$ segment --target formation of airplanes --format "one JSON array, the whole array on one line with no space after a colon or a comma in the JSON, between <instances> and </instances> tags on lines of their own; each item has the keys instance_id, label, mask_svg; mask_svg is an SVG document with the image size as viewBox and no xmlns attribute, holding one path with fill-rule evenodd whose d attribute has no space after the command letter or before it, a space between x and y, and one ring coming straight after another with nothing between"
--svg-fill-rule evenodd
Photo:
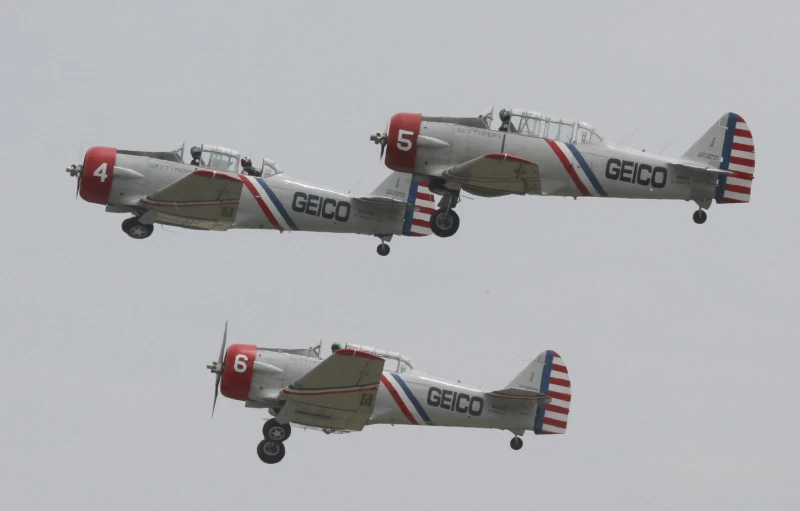
<instances>
[{"instance_id":1,"label":"formation of airplanes","mask_svg":"<svg viewBox=\"0 0 800 511\"><path fill-rule=\"evenodd\" d=\"M401 354L352 344L336 349L326 359L319 356L323 345L305 349L262 348L254 345L235 344L227 347L227 322L219 358L206 366L216 377L213 412L220 389L224 397L244 402L246 407L267 410L273 417L265 422L262 428L263 439L257 444L257 454L264 463L273 464L282 460L286 451L284 444L291 434L292 424L329 433L360 432L365 426L378 424L463 427L508 430L515 436L510 440L511 449L518 450L524 445L520 437L528 430L537 434L565 434L571 399L571 385L565 364L557 353L550 350L542 352L502 389L487 392L475 387L433 376L422 371L408 358Z\"/></svg>"},{"instance_id":2,"label":"formation of airplanes","mask_svg":"<svg viewBox=\"0 0 800 511\"><path fill-rule=\"evenodd\" d=\"M107 212L127 214L121 229L133 239L145 239L153 233L155 223L199 230L257 229L362 234L379 238L378 255L387 256L392 236L453 236L461 223L455 209L464 193L484 197L515 195L685 200L695 202L694 223L704 224L711 204L749 203L755 166L754 140L746 121L736 113L723 114L679 159L627 148L605 139L590 124L520 109L501 109L497 126L493 107L474 117L430 117L412 113L394 114L383 131L370 135L390 173L370 195L356 196L293 179L266 157L258 170L237 151L207 144L191 148L192 161L185 163L183 146L176 151L152 152L92 146L81 162L66 169L77 181L77 192L85 201L105 206ZM293 425L333 433L354 432L374 424L445 426L510 430L512 449L521 449L523 433L565 434L572 393L567 367L556 351L543 351L504 388L490 391L428 375L401 354L352 344L336 349L323 359L320 345L306 349L283 349L234 344L227 348L227 322L218 359L207 366L216 376L214 408L219 394L269 412L256 453L264 463L274 464L282 460Z\"/></svg>"}]
</instances>

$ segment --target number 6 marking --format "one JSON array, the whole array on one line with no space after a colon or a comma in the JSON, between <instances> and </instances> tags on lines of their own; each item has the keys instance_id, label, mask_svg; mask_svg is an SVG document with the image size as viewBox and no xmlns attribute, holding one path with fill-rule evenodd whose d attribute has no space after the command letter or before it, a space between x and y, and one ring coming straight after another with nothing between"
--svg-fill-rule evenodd
<instances>
[{"instance_id":1,"label":"number 6 marking","mask_svg":"<svg viewBox=\"0 0 800 511\"><path fill-rule=\"evenodd\" d=\"M248 357L243 354L237 354L234 360L234 370L238 373L242 373L246 372L247 368L246 363L248 361Z\"/></svg>"},{"instance_id":2,"label":"number 6 marking","mask_svg":"<svg viewBox=\"0 0 800 511\"><path fill-rule=\"evenodd\" d=\"M108 176L107 175L107 163L103 163L93 172L92 176L99 177L101 181L101 184L105 182Z\"/></svg>"},{"instance_id":3,"label":"number 6 marking","mask_svg":"<svg viewBox=\"0 0 800 511\"><path fill-rule=\"evenodd\" d=\"M405 138L406 136L413 137L415 132L404 130L399 130L398 135L397 148L402 151L407 152L412 148L412 140Z\"/></svg>"}]
</instances>

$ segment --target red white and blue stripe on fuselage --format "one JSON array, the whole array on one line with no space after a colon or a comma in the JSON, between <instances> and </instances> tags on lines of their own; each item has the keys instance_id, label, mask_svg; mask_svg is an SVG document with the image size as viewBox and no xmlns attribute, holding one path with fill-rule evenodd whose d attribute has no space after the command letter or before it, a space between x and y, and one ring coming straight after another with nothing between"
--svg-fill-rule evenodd
<instances>
[{"instance_id":1,"label":"red white and blue stripe on fuselage","mask_svg":"<svg viewBox=\"0 0 800 511\"><path fill-rule=\"evenodd\" d=\"M561 163L567 173L583 196L594 196L609 197L605 191L591 168L586 160L574 144L545 139L545 140ZM583 172L578 171L566 155L565 149L569 151L574 157L578 164L578 168Z\"/></svg>"},{"instance_id":2,"label":"red white and blue stripe on fuselage","mask_svg":"<svg viewBox=\"0 0 800 511\"><path fill-rule=\"evenodd\" d=\"M398 374L394 373L384 372L381 376L381 382L386 388L403 414L410 424L415 425L425 424L433 426L433 422L411 390L402 378Z\"/></svg>"},{"instance_id":3,"label":"red white and blue stripe on fuselage","mask_svg":"<svg viewBox=\"0 0 800 511\"><path fill-rule=\"evenodd\" d=\"M273 227L281 232L288 231L298 230L297 226L288 213L285 208L276 195L271 189L264 178L240 175L240 179L253 196L259 206Z\"/></svg>"}]
</instances>

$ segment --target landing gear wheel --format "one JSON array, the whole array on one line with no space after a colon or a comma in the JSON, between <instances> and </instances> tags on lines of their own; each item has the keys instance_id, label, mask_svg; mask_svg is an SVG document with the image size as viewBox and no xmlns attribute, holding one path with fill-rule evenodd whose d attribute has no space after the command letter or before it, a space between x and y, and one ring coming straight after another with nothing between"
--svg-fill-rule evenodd
<instances>
[{"instance_id":1,"label":"landing gear wheel","mask_svg":"<svg viewBox=\"0 0 800 511\"><path fill-rule=\"evenodd\" d=\"M696 224L704 224L707 219L707 214L704 210L700 209L693 214L693 219Z\"/></svg>"},{"instance_id":2,"label":"landing gear wheel","mask_svg":"<svg viewBox=\"0 0 800 511\"><path fill-rule=\"evenodd\" d=\"M460 221L458 215L452 210L439 209L431 215L430 222L430 226L433 233L439 237L449 237L455 234L459 227Z\"/></svg>"},{"instance_id":3,"label":"landing gear wheel","mask_svg":"<svg viewBox=\"0 0 800 511\"><path fill-rule=\"evenodd\" d=\"M269 464L274 464L280 462L285 455L285 447L282 442L276 442L269 440L263 440L258 444L257 453L262 462Z\"/></svg>"},{"instance_id":4,"label":"landing gear wheel","mask_svg":"<svg viewBox=\"0 0 800 511\"><path fill-rule=\"evenodd\" d=\"M390 252L390 246L383 243L377 247L377 253L382 256L387 256Z\"/></svg>"},{"instance_id":5,"label":"landing gear wheel","mask_svg":"<svg viewBox=\"0 0 800 511\"><path fill-rule=\"evenodd\" d=\"M514 450L518 450L522 448L523 444L523 442L521 438L515 436L515 437L511 439L510 444L511 448Z\"/></svg>"},{"instance_id":6,"label":"landing gear wheel","mask_svg":"<svg viewBox=\"0 0 800 511\"><path fill-rule=\"evenodd\" d=\"M262 431L265 441L284 442L291 436L291 424L280 424L275 419L271 419L266 421L262 429Z\"/></svg>"},{"instance_id":7,"label":"landing gear wheel","mask_svg":"<svg viewBox=\"0 0 800 511\"><path fill-rule=\"evenodd\" d=\"M122 230L131 237L135 239L143 239L149 237L153 232L154 228L154 224L141 224L137 218L129 218L122 222Z\"/></svg>"}]
</instances>

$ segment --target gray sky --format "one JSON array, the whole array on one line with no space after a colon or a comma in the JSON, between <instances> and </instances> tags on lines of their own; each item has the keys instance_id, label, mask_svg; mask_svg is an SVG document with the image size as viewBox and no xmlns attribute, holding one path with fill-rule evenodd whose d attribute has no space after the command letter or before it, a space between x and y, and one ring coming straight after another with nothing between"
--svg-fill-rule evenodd
<instances>
[{"instance_id":1,"label":"gray sky","mask_svg":"<svg viewBox=\"0 0 800 511\"><path fill-rule=\"evenodd\" d=\"M224 2L48 3L11 1L0 20L3 74L0 83L0 137L5 163L4 241L0 247L0 300L4 382L0 389L0 505L1 509L221 509L291 509L528 508L557 509L794 508L797 504L798 417L792 398L797 395L799 250L792 191L800 188L796 162L798 3L788 2L444 2ZM751 205L712 206L705 226L692 223L693 203L518 197L462 202L460 231L454 238L395 239L387 259L375 255L376 239L351 235L260 232L197 232L161 227L145 242L131 240L120 231L122 216L73 198L75 183L63 170L93 144L154 151L204 142L234 147L256 160L268 155L295 177L367 194L388 174L369 138L396 111L419 111L432 115L472 115L491 105L532 109L585 120L616 142L638 129L625 145L657 152L677 136L664 154L679 156L726 111L745 116L757 146L757 173ZM566 360L575 392L566 436L526 437L522 451L511 451L507 431L375 426L359 434L331 435L297 430L280 465L264 466L254 454L264 414L223 399L210 421L214 379L204 366L216 357L226 318L231 341L278 347L307 347L321 338L367 344L403 352L431 373L493 388L503 386L542 349L553 348Z\"/></svg>"}]
</instances>

